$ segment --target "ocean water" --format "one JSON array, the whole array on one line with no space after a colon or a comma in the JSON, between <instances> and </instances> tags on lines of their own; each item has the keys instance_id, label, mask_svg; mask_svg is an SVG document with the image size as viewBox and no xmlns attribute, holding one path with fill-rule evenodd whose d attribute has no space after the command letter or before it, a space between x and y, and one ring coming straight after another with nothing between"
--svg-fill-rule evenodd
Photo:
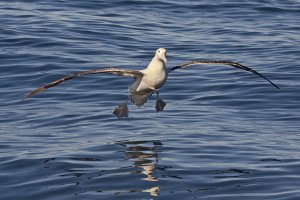
<instances>
[{"instance_id":1,"label":"ocean water","mask_svg":"<svg viewBox=\"0 0 300 200\"><path fill-rule=\"evenodd\" d=\"M0 199L26 200L127 199L223 199L233 200L246 199L295 200L300 198L300 33L300 0L209 1L133 0L91 1L37 0L7 0L0 3ZM281 89L277 89L256 75L227 66L213 65L199 65L173 72L160 92L161 97L167 104L163 112L157 113L154 108L155 100L153 95L143 107L129 106L129 118L117 119L112 113L113 108L127 98L127 87L133 82L131 78L108 75L93 75L71 80L26 100L21 99L30 91L47 83L77 71L109 67L122 67L132 69L144 69L159 46L168 49L168 68L195 59L220 60L231 60L252 67L276 83Z\"/></svg>"}]
</instances>

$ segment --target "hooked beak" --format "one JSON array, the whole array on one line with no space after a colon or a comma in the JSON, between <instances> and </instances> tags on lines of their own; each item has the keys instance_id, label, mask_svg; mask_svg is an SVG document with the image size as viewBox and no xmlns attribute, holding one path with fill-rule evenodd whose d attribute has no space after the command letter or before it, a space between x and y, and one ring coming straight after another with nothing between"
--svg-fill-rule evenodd
<instances>
[{"instance_id":1,"label":"hooked beak","mask_svg":"<svg viewBox=\"0 0 300 200\"><path fill-rule=\"evenodd\" d=\"M166 65L167 61L166 54L161 57L161 58L164 62Z\"/></svg>"}]
</instances>

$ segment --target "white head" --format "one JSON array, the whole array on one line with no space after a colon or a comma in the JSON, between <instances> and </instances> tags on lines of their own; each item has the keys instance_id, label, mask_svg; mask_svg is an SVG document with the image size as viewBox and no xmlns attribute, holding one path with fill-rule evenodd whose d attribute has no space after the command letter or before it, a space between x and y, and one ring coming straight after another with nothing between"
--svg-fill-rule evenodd
<instances>
[{"instance_id":1,"label":"white head","mask_svg":"<svg viewBox=\"0 0 300 200\"><path fill-rule=\"evenodd\" d=\"M164 48L159 48L156 50L155 57L156 57L161 60L166 64L167 63L167 59L166 56L167 50Z\"/></svg>"}]
</instances>

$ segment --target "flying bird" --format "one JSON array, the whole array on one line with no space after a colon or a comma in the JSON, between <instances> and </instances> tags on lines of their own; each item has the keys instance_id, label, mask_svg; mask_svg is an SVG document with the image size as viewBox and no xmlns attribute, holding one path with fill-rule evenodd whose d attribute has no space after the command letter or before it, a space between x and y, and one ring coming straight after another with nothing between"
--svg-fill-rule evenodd
<instances>
[{"instance_id":1,"label":"flying bird","mask_svg":"<svg viewBox=\"0 0 300 200\"><path fill-rule=\"evenodd\" d=\"M167 52L165 48L158 48L155 53L154 57L146 68L142 70L134 70L118 68L109 68L97 69L85 71L78 72L62 78L45 85L34 90L26 95L24 99L28 98L49 88L57 85L67 80L68 80L86 75L104 73L115 74L113 75L133 77L135 80L133 84L128 88L129 92L128 97L125 102L119 105L114 109L113 114L119 118L124 117L128 117L128 100L130 100L134 105L138 106L142 106L152 94L156 93L156 101L155 108L157 112L162 111L166 104L159 96L159 89L164 85L168 78L169 73L175 70L183 68L194 65L208 64L219 65L226 65L230 66L254 73L267 81L279 90L279 87L270 80L263 75L259 73L255 70L238 63L229 61L209 60L196 60L185 63L169 68L166 67L167 59Z\"/></svg>"}]
</instances>

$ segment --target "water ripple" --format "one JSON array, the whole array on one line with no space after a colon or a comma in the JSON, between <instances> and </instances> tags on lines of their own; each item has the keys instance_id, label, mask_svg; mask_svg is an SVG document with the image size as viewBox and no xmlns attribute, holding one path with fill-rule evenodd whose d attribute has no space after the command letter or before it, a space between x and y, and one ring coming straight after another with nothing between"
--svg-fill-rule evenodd
<instances>
[{"instance_id":1,"label":"water ripple","mask_svg":"<svg viewBox=\"0 0 300 200\"><path fill-rule=\"evenodd\" d=\"M282 1L229 1L225 2L199 1L174 2L169 0L157 1L139 1L117 0L109 2L103 1L53 1L20 0L0 2L1 29L0 34L0 89L0 199L170 199L279 199L299 199L299 127L300 116L299 51L299 2L294 0ZM161 96L167 103L164 112L156 113L154 108L155 100L154 95L141 109L129 104L130 118L117 120L112 113L113 108L127 98L127 89L131 79L100 75L79 78L50 89L28 100L22 100L25 94L42 85L77 71L108 67L121 67L133 69L145 68L157 47L166 47L168 51L168 68L193 59L233 60L254 68L279 85L281 89L277 90L260 78L248 73L225 66L196 66L171 73L167 83L161 90Z\"/></svg>"}]
</instances>

